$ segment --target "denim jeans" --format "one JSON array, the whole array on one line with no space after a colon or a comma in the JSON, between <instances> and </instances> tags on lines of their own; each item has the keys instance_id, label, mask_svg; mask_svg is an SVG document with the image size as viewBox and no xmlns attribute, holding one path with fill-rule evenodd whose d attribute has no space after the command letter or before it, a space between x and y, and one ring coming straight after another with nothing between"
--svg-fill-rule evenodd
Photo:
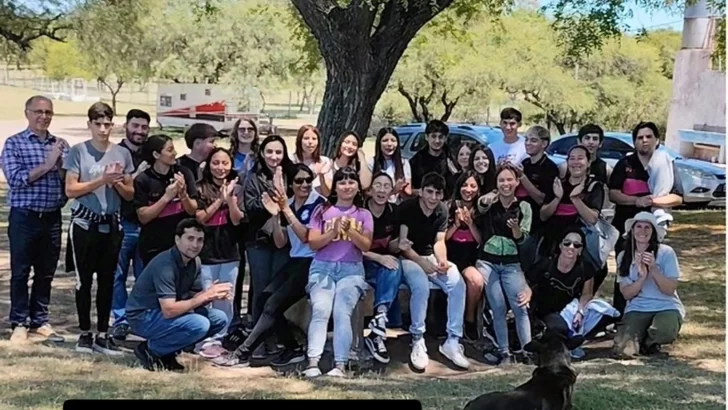
<instances>
[{"instance_id":1,"label":"denim jeans","mask_svg":"<svg viewBox=\"0 0 728 410\"><path fill-rule=\"evenodd\" d=\"M203 289L207 289L211 287L215 281L222 283L229 283L235 285L238 272L238 268L239 260L227 263L211 265L201 265L201 278ZM216 300L212 302L212 307L225 313L228 323L231 323L233 318L233 300ZM222 330L219 334L214 335L213 338L218 339L223 337L227 331L227 328Z\"/></svg>"},{"instance_id":2,"label":"denim jeans","mask_svg":"<svg viewBox=\"0 0 728 410\"><path fill-rule=\"evenodd\" d=\"M129 268L133 264L133 272L136 280L139 276L143 269L141 257L137 249L140 227L137 223L122 220L123 238L119 255L117 268L114 279L112 303L112 312L114 320L114 327L123 324L127 323L125 308L128 296L126 284Z\"/></svg>"},{"instance_id":3,"label":"denim jeans","mask_svg":"<svg viewBox=\"0 0 728 410\"><path fill-rule=\"evenodd\" d=\"M156 356L166 356L180 351L220 332L228 326L228 321L224 312L213 308L199 307L194 310L171 319L165 319L160 309L150 309L127 318L133 333L147 339L148 348Z\"/></svg>"},{"instance_id":4,"label":"denim jeans","mask_svg":"<svg viewBox=\"0 0 728 410\"><path fill-rule=\"evenodd\" d=\"M363 263L366 281L369 285L374 287L374 312L381 305L385 305L389 311L398 294L400 285L402 281L402 267L398 260L398 268L393 270L373 261L365 259Z\"/></svg>"},{"instance_id":5,"label":"denim jeans","mask_svg":"<svg viewBox=\"0 0 728 410\"><path fill-rule=\"evenodd\" d=\"M466 296L466 285L454 263L449 263L449 270L444 274L437 274L429 275L414 261L407 259L401 259L402 264L404 283L410 288L410 303L411 325L409 330L414 340L421 338L425 332L425 323L430 293L430 281L441 289L447 294L447 331L449 338L462 338ZM434 254L425 258L435 264L437 264Z\"/></svg>"},{"instance_id":6,"label":"denim jeans","mask_svg":"<svg viewBox=\"0 0 728 410\"><path fill-rule=\"evenodd\" d=\"M506 297L515 317L516 327L520 345L524 346L531 341L531 329L527 306L518 307L518 294L526 290L527 282L519 264L493 264L479 259L476 263L476 267L483 276L486 283L486 293L489 305L493 313L493 324L498 346L501 352L508 352L509 347L506 317L507 310L506 303Z\"/></svg>"},{"instance_id":7,"label":"denim jeans","mask_svg":"<svg viewBox=\"0 0 728 410\"><path fill-rule=\"evenodd\" d=\"M330 262L314 260L310 268L307 290L312 308L312 312L308 332L308 342L307 355L309 359L318 359L322 356L327 336L327 330L329 319L333 310L334 320L334 336L333 343L335 364L347 363L353 338L351 318L352 313L357 303L365 294L368 287L365 280L364 268L362 263L343 262Z\"/></svg>"},{"instance_id":8,"label":"denim jeans","mask_svg":"<svg viewBox=\"0 0 728 410\"><path fill-rule=\"evenodd\" d=\"M19 208L11 208L9 218L8 234L9 238L11 272L10 287L10 304L9 321L12 326L18 325L27 326L30 318L30 327L36 328L48 323L48 308L50 301L51 285L58 263L61 248L62 220L60 211L41 213ZM28 283L31 267L34 272L33 283L29 299Z\"/></svg>"},{"instance_id":9,"label":"denim jeans","mask_svg":"<svg viewBox=\"0 0 728 410\"><path fill-rule=\"evenodd\" d=\"M253 293L253 300L248 300L248 306L252 306L253 323L256 323L262 313L257 307L260 306L259 301L263 291L270 283L275 274L286 265L289 259L289 250L287 247L279 249L272 245L269 246L250 243L246 245L247 256Z\"/></svg>"}]
</instances>

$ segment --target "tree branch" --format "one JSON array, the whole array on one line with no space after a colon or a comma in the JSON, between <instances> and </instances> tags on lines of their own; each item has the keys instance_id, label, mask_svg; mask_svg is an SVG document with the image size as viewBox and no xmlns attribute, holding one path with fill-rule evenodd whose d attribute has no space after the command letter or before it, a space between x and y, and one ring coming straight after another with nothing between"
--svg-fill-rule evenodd
<instances>
[{"instance_id":1,"label":"tree branch","mask_svg":"<svg viewBox=\"0 0 728 410\"><path fill-rule=\"evenodd\" d=\"M422 122L421 116L419 114L417 107L417 103L410 93L406 90L400 81L398 84L398 92L407 99L409 105L414 119L418 122Z\"/></svg>"}]
</instances>

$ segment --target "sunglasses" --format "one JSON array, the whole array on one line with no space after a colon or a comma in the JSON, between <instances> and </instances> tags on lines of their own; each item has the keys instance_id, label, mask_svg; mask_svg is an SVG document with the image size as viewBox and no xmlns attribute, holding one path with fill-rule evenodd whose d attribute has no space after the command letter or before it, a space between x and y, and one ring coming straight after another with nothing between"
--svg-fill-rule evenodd
<instances>
[{"instance_id":1,"label":"sunglasses","mask_svg":"<svg viewBox=\"0 0 728 410\"><path fill-rule=\"evenodd\" d=\"M313 182L314 178L310 177L307 177L303 178L296 178L293 180L295 184L301 185L302 184L305 182L306 184L310 184Z\"/></svg>"},{"instance_id":2,"label":"sunglasses","mask_svg":"<svg viewBox=\"0 0 728 410\"><path fill-rule=\"evenodd\" d=\"M564 247L572 247L576 249L579 249L583 247L583 244L579 242L574 242L570 240L565 240L561 242Z\"/></svg>"},{"instance_id":3,"label":"sunglasses","mask_svg":"<svg viewBox=\"0 0 728 410\"><path fill-rule=\"evenodd\" d=\"M243 128L245 127L241 127L237 130L240 132L251 132L255 131L255 129L251 127Z\"/></svg>"}]
</instances>

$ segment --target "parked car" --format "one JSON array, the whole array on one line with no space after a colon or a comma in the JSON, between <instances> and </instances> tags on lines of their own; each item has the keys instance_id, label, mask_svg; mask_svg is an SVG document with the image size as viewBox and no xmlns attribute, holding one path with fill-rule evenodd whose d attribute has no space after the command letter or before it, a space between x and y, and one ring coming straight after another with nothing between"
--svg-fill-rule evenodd
<instances>
[{"instance_id":1,"label":"parked car","mask_svg":"<svg viewBox=\"0 0 728 410\"><path fill-rule=\"evenodd\" d=\"M725 182L726 174L725 169L710 163L703 161L685 158L673 150L661 144L658 150L664 150L674 161L674 168L677 190L683 197L683 203L700 206L725 206ZM607 162L610 166L614 167L618 160L634 153L634 146L631 133L621 133L607 132L602 147L598 152L598 156ZM568 150L577 143L577 134L565 134L552 142L547 149L547 154L557 165L565 161Z\"/></svg>"},{"instance_id":2,"label":"parked car","mask_svg":"<svg viewBox=\"0 0 728 410\"><path fill-rule=\"evenodd\" d=\"M451 150L456 149L463 141L472 141L487 147L491 143L502 140L503 136L502 131L498 128L485 125L480 125L448 123L449 133L447 143ZM426 123L411 123L402 126L394 127L400 138L400 142L403 158L409 159L413 157L415 153L426 145L425 134Z\"/></svg>"}]
</instances>

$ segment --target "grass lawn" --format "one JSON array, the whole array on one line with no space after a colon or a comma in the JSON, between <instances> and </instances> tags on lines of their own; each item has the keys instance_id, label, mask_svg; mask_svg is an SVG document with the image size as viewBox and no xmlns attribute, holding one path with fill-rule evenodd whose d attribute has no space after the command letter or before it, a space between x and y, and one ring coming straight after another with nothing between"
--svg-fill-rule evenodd
<instances>
[{"instance_id":1,"label":"grass lawn","mask_svg":"<svg viewBox=\"0 0 728 410\"><path fill-rule=\"evenodd\" d=\"M131 353L119 359L80 355L72 351L77 325L73 295L74 277L60 270L53 285L52 324L72 340L62 346L47 346L38 343L19 347L10 345L5 335L0 344L0 408L9 410L30 409L59 409L66 399L174 398L179 399L308 398L345 399L417 398L429 409L461 409L467 401L480 394L494 390L512 388L528 379L533 368L519 365L506 369L494 369L480 364L474 372L459 372L448 369L434 347L430 347L431 363L426 375L414 374L407 369L407 347L402 340L392 341L393 360L385 374L367 374L343 380L306 380L293 376L277 376L267 367L232 370L217 369L188 355L182 357L189 370L185 374L151 373L139 368ZM725 212L703 211L698 212L676 212L676 223L669 234L668 243L677 249L685 282L680 283L679 292L687 308L687 317L677 344L669 348L671 359L618 362L601 357L576 364L580 373L574 396L575 406L581 410L614 409L669 410L725 409ZM0 243L0 315L7 317L9 302L9 275L7 237L3 234ZM587 346L587 352L600 356L611 342ZM0 219L4 231L7 218L7 207Z\"/></svg>"}]
</instances>

